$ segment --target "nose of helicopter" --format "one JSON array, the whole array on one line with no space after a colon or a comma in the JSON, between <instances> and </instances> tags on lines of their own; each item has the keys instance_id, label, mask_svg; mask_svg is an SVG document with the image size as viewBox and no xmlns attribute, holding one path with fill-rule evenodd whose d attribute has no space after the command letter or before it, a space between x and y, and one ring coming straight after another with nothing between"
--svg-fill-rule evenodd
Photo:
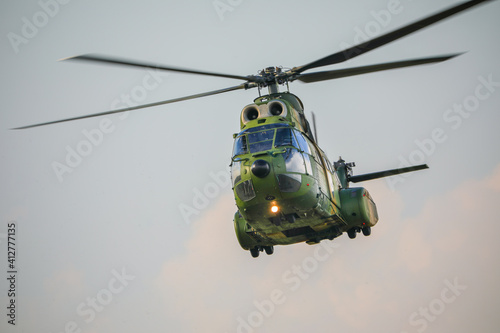
<instances>
[{"instance_id":1,"label":"nose of helicopter","mask_svg":"<svg viewBox=\"0 0 500 333\"><path fill-rule=\"evenodd\" d=\"M260 159L256 160L255 160L251 167L251 171L256 177L263 178L267 176L270 172L270 166L268 162L264 160Z\"/></svg>"}]
</instances>

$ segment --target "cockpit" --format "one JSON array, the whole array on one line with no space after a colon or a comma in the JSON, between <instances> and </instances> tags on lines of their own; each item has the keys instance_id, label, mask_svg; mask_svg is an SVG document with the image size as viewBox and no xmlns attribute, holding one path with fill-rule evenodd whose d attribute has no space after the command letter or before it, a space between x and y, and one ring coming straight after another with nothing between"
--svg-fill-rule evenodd
<instances>
[{"instance_id":1,"label":"cockpit","mask_svg":"<svg viewBox=\"0 0 500 333\"><path fill-rule=\"evenodd\" d=\"M262 157L256 157L271 150L273 158L264 158L273 165L278 165L281 163L282 167L278 169L272 168L276 173L279 187L282 192L295 192L301 187L301 175L314 175L312 163L321 163L314 146L307 136L298 130L288 124L276 123L250 128L242 131L236 137L233 152L233 160L231 166L231 170L232 180L239 198L244 201L252 199L255 195L252 189L252 181L248 179L242 182L242 170L244 161L251 161L247 166L247 168L255 162L255 159L262 159ZM246 154L251 154L251 157L241 156ZM248 189L247 193L242 189ZM279 159L272 162L275 158Z\"/></svg>"}]
</instances>

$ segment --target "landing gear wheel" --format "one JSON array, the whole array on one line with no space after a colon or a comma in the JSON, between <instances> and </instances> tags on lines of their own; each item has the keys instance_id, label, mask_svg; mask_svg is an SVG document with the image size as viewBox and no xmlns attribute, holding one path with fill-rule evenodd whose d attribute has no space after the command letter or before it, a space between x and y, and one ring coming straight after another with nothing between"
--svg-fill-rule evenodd
<instances>
[{"instance_id":1,"label":"landing gear wheel","mask_svg":"<svg viewBox=\"0 0 500 333\"><path fill-rule=\"evenodd\" d=\"M255 247L251 249L250 248L250 252L253 258L255 258L259 257L260 252L258 247Z\"/></svg>"},{"instance_id":2,"label":"landing gear wheel","mask_svg":"<svg viewBox=\"0 0 500 333\"><path fill-rule=\"evenodd\" d=\"M366 226L362 228L362 232L364 236L369 236L371 233L371 228L370 226Z\"/></svg>"},{"instance_id":3,"label":"landing gear wheel","mask_svg":"<svg viewBox=\"0 0 500 333\"><path fill-rule=\"evenodd\" d=\"M350 228L352 229L347 230L348 235L350 239L352 239L356 238L357 230L354 228Z\"/></svg>"},{"instance_id":4,"label":"landing gear wheel","mask_svg":"<svg viewBox=\"0 0 500 333\"><path fill-rule=\"evenodd\" d=\"M268 246L264 247L264 249L267 255L270 255L274 253L274 247L272 246Z\"/></svg>"}]
</instances>

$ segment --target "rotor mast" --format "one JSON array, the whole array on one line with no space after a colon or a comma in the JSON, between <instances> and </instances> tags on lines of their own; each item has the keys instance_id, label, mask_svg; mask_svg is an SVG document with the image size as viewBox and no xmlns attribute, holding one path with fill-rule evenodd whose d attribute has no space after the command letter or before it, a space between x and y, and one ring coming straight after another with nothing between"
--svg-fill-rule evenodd
<instances>
[{"instance_id":1,"label":"rotor mast","mask_svg":"<svg viewBox=\"0 0 500 333\"><path fill-rule=\"evenodd\" d=\"M262 82L260 83L259 88L267 87L269 95L279 93L279 85L281 84L288 83L288 79L285 73L283 72L281 67L267 67L259 72L260 77L262 78Z\"/></svg>"}]
</instances>

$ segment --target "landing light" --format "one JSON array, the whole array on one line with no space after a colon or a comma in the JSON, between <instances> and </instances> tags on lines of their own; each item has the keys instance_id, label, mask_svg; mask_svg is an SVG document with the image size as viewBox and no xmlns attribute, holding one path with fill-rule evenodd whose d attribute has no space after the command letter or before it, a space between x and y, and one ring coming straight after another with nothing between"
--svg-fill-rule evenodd
<instances>
[{"instance_id":1,"label":"landing light","mask_svg":"<svg viewBox=\"0 0 500 333\"><path fill-rule=\"evenodd\" d=\"M271 212L276 213L279 211L279 207L277 205L273 205L271 208Z\"/></svg>"}]
</instances>

